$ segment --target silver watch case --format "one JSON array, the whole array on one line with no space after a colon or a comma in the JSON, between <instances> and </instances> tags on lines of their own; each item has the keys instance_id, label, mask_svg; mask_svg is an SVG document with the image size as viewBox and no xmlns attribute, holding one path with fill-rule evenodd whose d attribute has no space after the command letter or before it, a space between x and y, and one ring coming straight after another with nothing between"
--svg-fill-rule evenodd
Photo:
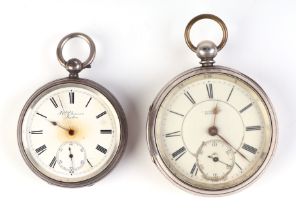
<instances>
[{"instance_id":1,"label":"silver watch case","mask_svg":"<svg viewBox=\"0 0 296 210\"><path fill-rule=\"evenodd\" d=\"M24 160L31 170L38 176L42 179L51 184L63 187L67 187L71 188L84 186L91 185L98 181L108 174L115 166L120 159L123 153L126 146L128 135L127 123L124 112L120 104L116 99L107 89L100 85L90 80L78 78L63 78L48 83L43 86L36 91L28 100L22 110L19 118L17 130L17 135L18 145L22 156ZM50 91L49 89L58 85L64 85L71 84L79 84L91 88L95 89L106 97L110 102L114 108L117 113L119 119L120 125L120 142L115 155L107 167L100 172L94 176L82 181L76 182L65 182L53 179L47 176L39 170L36 166L30 159L23 144L22 137L22 126L25 114L32 104L41 94L45 94Z\"/></svg>"},{"instance_id":2,"label":"silver watch case","mask_svg":"<svg viewBox=\"0 0 296 210\"><path fill-rule=\"evenodd\" d=\"M162 173L167 178L173 183L179 187L190 192L205 195L219 195L228 194L235 191L242 189L247 186L251 183L255 181L262 173L270 161L274 153L276 145L278 132L276 116L274 110L270 101L268 97L261 87L253 80L247 76L235 70L222 66L211 66L207 67L198 67L190 69L184 72L177 76L167 84L165 86L159 93L155 99L149 110L148 118L147 123L147 142L150 154L153 162ZM233 187L225 189L219 190L210 190L200 189L193 186L183 181L174 175L168 168L165 164L161 157L157 147L155 133L155 125L158 111L163 101L169 92L177 85L183 81L193 76L201 74L206 74L208 73L219 73L226 74L230 76L235 77L245 82L251 86L259 95L262 99L266 106L269 113L270 118L272 127L272 136L270 148L265 160L261 166L256 172L253 176L241 183Z\"/></svg>"}]
</instances>

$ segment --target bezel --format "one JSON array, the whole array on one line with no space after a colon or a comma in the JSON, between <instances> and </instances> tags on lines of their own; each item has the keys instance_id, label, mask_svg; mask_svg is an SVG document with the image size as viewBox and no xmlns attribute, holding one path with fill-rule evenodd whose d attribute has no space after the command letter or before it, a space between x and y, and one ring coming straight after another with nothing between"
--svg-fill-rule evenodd
<instances>
[{"instance_id":1,"label":"bezel","mask_svg":"<svg viewBox=\"0 0 296 210\"><path fill-rule=\"evenodd\" d=\"M147 122L147 141L148 147L152 160L160 171L173 183L179 187L190 192L199 194L204 195L222 195L231 193L242 189L246 187L250 184L254 182L262 173L270 161L274 153L276 147L278 132L277 121L275 113L272 105L269 98L261 87L253 80L247 76L242 73L227 67L221 66L210 66L208 67L198 67L190 69L184 72L177 76L167 84L163 88L159 93L152 104L149 110ZM157 147L155 132L155 126L158 112L163 101L173 88L183 81L193 76L203 74L207 74L209 73L220 73L240 79L254 89L254 91L258 93L265 105L268 112L270 118L272 131L271 132L271 143L267 154L265 159L262 164L253 175L241 183L232 187L224 189L214 190L207 190L198 188L191 185L183 181L173 174L173 173L166 165L162 159Z\"/></svg>"},{"instance_id":2,"label":"bezel","mask_svg":"<svg viewBox=\"0 0 296 210\"><path fill-rule=\"evenodd\" d=\"M63 187L70 187L68 188L81 187L91 185L98 181L108 174L115 166L121 158L126 146L128 135L128 131L126 119L124 112L120 104L117 100L107 89L100 85L92 81L87 79L75 78L63 78L48 83L38 89L28 100L24 106L22 110L18 121L17 134L18 145L22 156L24 160L30 169L39 177L45 181L51 184ZM38 169L30 159L27 154L22 140L22 128L25 115L28 110L35 101L40 95L49 93L51 88L60 85L66 85L68 84L70 88L70 84L77 84L92 88L104 95L111 104L115 110L117 114L119 120L120 126L120 138L118 147L113 158L110 162L107 167L94 176L82 181L74 182L67 182L56 180L47 176L43 172Z\"/></svg>"}]
</instances>

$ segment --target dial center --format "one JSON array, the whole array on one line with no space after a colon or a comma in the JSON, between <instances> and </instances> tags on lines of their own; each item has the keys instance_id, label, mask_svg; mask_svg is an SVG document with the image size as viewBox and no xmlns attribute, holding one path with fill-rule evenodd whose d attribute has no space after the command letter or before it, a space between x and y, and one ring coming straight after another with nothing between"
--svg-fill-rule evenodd
<instances>
[{"instance_id":1,"label":"dial center","mask_svg":"<svg viewBox=\"0 0 296 210\"><path fill-rule=\"evenodd\" d=\"M219 160L219 158L218 157L214 157L213 160L214 162L218 162Z\"/></svg>"},{"instance_id":2,"label":"dial center","mask_svg":"<svg viewBox=\"0 0 296 210\"><path fill-rule=\"evenodd\" d=\"M88 137L93 135L92 130L93 132L92 127L93 125L86 120L78 119L80 120L74 119L70 120L61 120L60 124L66 129L61 129L58 127L55 129L57 137L58 140L63 142L74 141L80 142L83 141L88 138Z\"/></svg>"},{"instance_id":3,"label":"dial center","mask_svg":"<svg viewBox=\"0 0 296 210\"><path fill-rule=\"evenodd\" d=\"M234 107L227 103L222 101L214 100L208 100L200 103L195 104L187 113L184 118L181 129L182 133L182 139L187 151L194 155L203 141L213 140L221 138L217 135L221 135L225 134L236 149L239 147L243 138L245 126L238 111Z\"/></svg>"},{"instance_id":4,"label":"dial center","mask_svg":"<svg viewBox=\"0 0 296 210\"><path fill-rule=\"evenodd\" d=\"M218 133L218 128L216 126L212 126L210 127L209 127L208 131L209 135L214 136L216 136Z\"/></svg>"},{"instance_id":5,"label":"dial center","mask_svg":"<svg viewBox=\"0 0 296 210\"><path fill-rule=\"evenodd\" d=\"M75 133L76 132L72 129L68 129L70 130L68 132L70 136L73 136Z\"/></svg>"}]
</instances>

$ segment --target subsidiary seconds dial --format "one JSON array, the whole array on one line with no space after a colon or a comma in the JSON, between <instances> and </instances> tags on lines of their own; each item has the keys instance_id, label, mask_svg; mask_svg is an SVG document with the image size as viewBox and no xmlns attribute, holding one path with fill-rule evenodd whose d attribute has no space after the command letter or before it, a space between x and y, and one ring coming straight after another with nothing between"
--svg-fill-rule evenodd
<instances>
[{"instance_id":1,"label":"subsidiary seconds dial","mask_svg":"<svg viewBox=\"0 0 296 210\"><path fill-rule=\"evenodd\" d=\"M196 155L197 161L197 165L200 170L200 171L205 179L216 181L220 180L226 177L231 171L234 165L235 160L234 155L234 153L231 147L230 147L222 141L220 140L210 140L206 142L202 142L202 144L198 150L197 154Z\"/></svg>"},{"instance_id":2,"label":"subsidiary seconds dial","mask_svg":"<svg viewBox=\"0 0 296 210\"><path fill-rule=\"evenodd\" d=\"M87 158L86 152L82 145L76 142L67 142L60 146L58 150L56 157L57 157L57 161L60 167L70 173L70 175L73 175L75 171L77 171L83 167L86 161L86 156ZM89 160L87 160L89 164L90 164Z\"/></svg>"}]
</instances>

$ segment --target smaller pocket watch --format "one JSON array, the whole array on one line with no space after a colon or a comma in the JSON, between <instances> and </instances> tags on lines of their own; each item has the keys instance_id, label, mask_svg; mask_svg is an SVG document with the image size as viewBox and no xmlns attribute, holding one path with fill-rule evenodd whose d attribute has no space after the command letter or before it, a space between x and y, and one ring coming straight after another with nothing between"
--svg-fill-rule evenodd
<instances>
[{"instance_id":1,"label":"smaller pocket watch","mask_svg":"<svg viewBox=\"0 0 296 210\"><path fill-rule=\"evenodd\" d=\"M153 161L163 174L171 181L183 189L196 193L207 195L213 195L224 194L239 190L255 180L265 168L271 158L275 148L277 137L277 121L270 101L265 93L257 83L242 73L226 67L214 65L214 58L225 45L228 33L224 22L219 18L210 14L202 14L192 19L188 24L185 30L185 40L190 49L195 52L200 59L201 66L189 70L179 75L166 85L157 96L149 110L147 126L147 137L148 145ZM223 37L221 42L217 47L212 41L202 41L197 46L193 45L190 39L190 31L193 24L202 19L210 19L215 21L222 27Z\"/></svg>"},{"instance_id":2,"label":"smaller pocket watch","mask_svg":"<svg viewBox=\"0 0 296 210\"><path fill-rule=\"evenodd\" d=\"M29 98L22 111L19 119L17 132L20 151L26 163L33 172L41 178L49 183L65 187L78 187L92 184L99 180L109 172L119 160L124 150L127 139L127 125L124 113L119 103L113 95L106 89L100 85L92 81L79 78L79 72L85 68L89 68L95 56L95 44L89 36L81 33L73 33L64 37L57 46L57 56L60 63L69 73L69 77L53 81L40 88ZM76 58L65 61L62 53L64 45L72 38L80 38L87 42L90 48L90 54L86 61L82 62Z\"/></svg>"}]
</instances>

